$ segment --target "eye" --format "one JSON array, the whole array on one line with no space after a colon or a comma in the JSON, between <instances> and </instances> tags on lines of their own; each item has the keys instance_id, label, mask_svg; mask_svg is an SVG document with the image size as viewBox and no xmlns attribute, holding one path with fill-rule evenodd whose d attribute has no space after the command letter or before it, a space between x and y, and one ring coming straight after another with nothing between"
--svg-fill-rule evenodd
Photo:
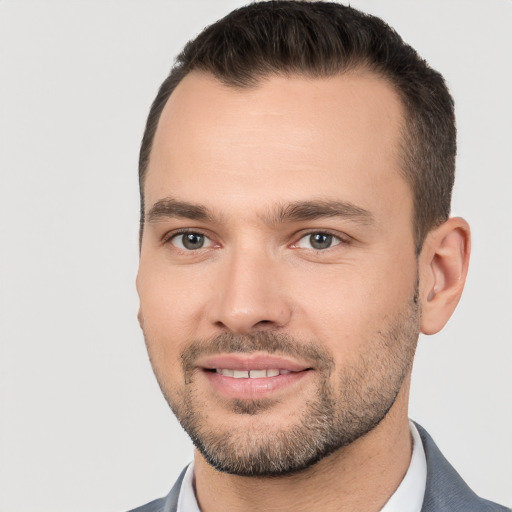
<instances>
[{"instance_id":1,"label":"eye","mask_svg":"<svg viewBox=\"0 0 512 512\"><path fill-rule=\"evenodd\" d=\"M336 236L329 233L321 232L313 232L315 233L310 233L302 237L295 245L295 247L318 250L324 250L341 243L340 238Z\"/></svg>"},{"instance_id":2,"label":"eye","mask_svg":"<svg viewBox=\"0 0 512 512\"><path fill-rule=\"evenodd\" d=\"M209 238L202 234L193 232L188 232L184 233L180 233L173 236L169 240L171 244L178 248L183 250L190 251L196 250L211 246L212 242Z\"/></svg>"}]
</instances>

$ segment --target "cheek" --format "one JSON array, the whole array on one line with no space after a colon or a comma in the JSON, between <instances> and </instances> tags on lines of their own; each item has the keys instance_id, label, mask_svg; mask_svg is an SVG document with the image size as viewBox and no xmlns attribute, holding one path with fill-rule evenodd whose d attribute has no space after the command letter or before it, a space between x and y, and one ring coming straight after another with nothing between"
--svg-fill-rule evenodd
<instances>
[{"instance_id":1,"label":"cheek","mask_svg":"<svg viewBox=\"0 0 512 512\"><path fill-rule=\"evenodd\" d=\"M182 278L179 273L165 272L160 272L153 266L149 272L141 264L137 281L137 285L143 322L143 329L150 356L155 364L159 364L161 360L174 365L187 342L197 336L196 330L202 309L199 301L205 298L194 279Z\"/></svg>"},{"instance_id":2,"label":"cheek","mask_svg":"<svg viewBox=\"0 0 512 512\"><path fill-rule=\"evenodd\" d=\"M395 264L361 266L351 265L332 267L316 274L309 287L302 287L301 293L295 296L297 321L306 323L299 326L298 331L308 329L315 338L325 344L332 353L344 358L350 358L357 353L363 343L372 341L394 321L396 317L410 302L413 295L416 278L415 265L405 265L401 261L402 265Z\"/></svg>"}]
</instances>

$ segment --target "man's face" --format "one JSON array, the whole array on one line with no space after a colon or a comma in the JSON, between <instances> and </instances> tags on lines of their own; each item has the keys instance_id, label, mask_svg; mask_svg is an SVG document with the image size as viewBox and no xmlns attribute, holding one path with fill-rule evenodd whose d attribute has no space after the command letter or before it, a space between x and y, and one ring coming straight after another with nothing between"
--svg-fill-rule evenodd
<instances>
[{"instance_id":1,"label":"man's face","mask_svg":"<svg viewBox=\"0 0 512 512\"><path fill-rule=\"evenodd\" d=\"M373 429L387 414L399 392L405 389L419 330L420 313L417 301L417 262L414 251L412 193L400 174L400 128L403 115L399 99L387 83L364 71L323 79L272 76L256 87L244 89L227 87L208 75L190 73L171 95L162 115L155 138L145 186L146 216L137 284L141 303L140 318L153 368L166 399L204 457L219 470L246 475L282 474L301 470Z\"/></svg>"}]
</instances>

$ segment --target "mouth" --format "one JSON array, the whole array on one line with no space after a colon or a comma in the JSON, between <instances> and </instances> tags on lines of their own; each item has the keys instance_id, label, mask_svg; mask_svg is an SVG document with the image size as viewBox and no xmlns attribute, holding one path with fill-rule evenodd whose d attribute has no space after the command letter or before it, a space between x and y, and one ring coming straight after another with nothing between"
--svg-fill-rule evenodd
<instances>
[{"instance_id":1,"label":"mouth","mask_svg":"<svg viewBox=\"0 0 512 512\"><path fill-rule=\"evenodd\" d=\"M198 364L198 368L207 379L213 391L225 397L239 400L248 399L269 398L278 392L282 393L295 386L314 371L312 367L297 361L265 354L225 354L216 356L211 356Z\"/></svg>"},{"instance_id":2,"label":"mouth","mask_svg":"<svg viewBox=\"0 0 512 512\"><path fill-rule=\"evenodd\" d=\"M286 375L294 372L284 369L253 369L249 370L233 369L218 369L210 370L222 375L225 377L229 377L237 379L258 379L270 377L275 377L279 375Z\"/></svg>"}]
</instances>

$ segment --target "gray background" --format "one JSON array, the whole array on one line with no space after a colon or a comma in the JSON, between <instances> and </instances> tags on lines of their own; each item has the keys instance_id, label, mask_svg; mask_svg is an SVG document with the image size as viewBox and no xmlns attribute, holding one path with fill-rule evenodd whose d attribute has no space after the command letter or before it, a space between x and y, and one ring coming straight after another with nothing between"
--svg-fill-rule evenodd
<instances>
[{"instance_id":1,"label":"gray background","mask_svg":"<svg viewBox=\"0 0 512 512\"><path fill-rule=\"evenodd\" d=\"M168 409L155 383L136 321L137 299L134 286L137 263L138 204L136 170L138 147L149 105L180 47L199 30L243 2L234 0L196 1L46 1L0 0L0 482L0 512L120 511L165 494L192 453L189 441ZM464 1L359 0L350 3L385 18L446 77L457 102L459 133L458 179L454 200L454 214L466 216L473 228L474 252L465 296L450 323L440 335L421 339L413 380L411 415L429 430L447 456L471 486L482 495L512 505L511 318L512 183L511 160L512 78L510 68L512 2L508 0Z\"/></svg>"}]
</instances>

